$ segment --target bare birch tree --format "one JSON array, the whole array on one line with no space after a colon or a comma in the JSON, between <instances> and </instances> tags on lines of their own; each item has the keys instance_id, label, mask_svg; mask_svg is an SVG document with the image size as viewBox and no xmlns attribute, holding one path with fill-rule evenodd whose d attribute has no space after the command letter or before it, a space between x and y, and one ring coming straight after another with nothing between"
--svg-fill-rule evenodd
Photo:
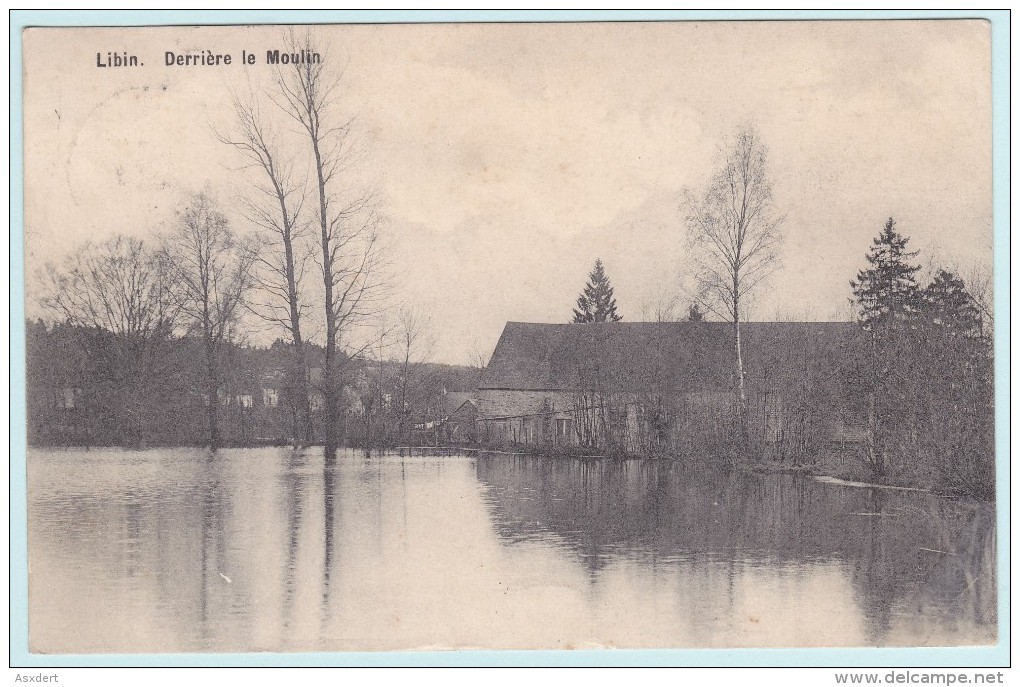
<instances>
[{"instance_id":1,"label":"bare birch tree","mask_svg":"<svg viewBox=\"0 0 1020 687\"><path fill-rule=\"evenodd\" d=\"M740 418L742 425L746 400L744 366L740 327L747 296L778 267L778 253L781 243L780 229L783 218L775 212L768 162L768 151L755 127L746 126L739 129L729 147L724 151L720 167L711 179L702 196L696 197L688 194L685 204L685 224L695 266L694 274L700 303L711 312L733 324L734 346Z\"/></svg>"},{"instance_id":2,"label":"bare birch tree","mask_svg":"<svg viewBox=\"0 0 1020 687\"><path fill-rule=\"evenodd\" d=\"M235 95L233 102L235 121L232 133L218 135L220 140L236 149L246 161L245 167L253 172L250 195L243 200L244 214L256 228L260 248L251 274L255 290L247 305L259 318L284 332L293 353L288 372L293 419L292 436L296 445L307 445L314 439L309 397L307 354L302 324L306 309L302 294L307 262L311 255L304 242L307 237L306 226L301 220L304 197L304 182L295 178L292 162L285 154L277 131L254 97L244 100Z\"/></svg>"},{"instance_id":3,"label":"bare birch tree","mask_svg":"<svg viewBox=\"0 0 1020 687\"><path fill-rule=\"evenodd\" d=\"M357 329L380 312L385 286L381 276L384 254L379 232L379 223L371 194L358 190L349 173L357 159L352 136L353 120L342 117L339 111L343 91L342 71L329 66L330 54L314 44L308 32L299 38L292 32L287 39L291 52L317 57L282 66L276 76L278 104L300 126L310 148L319 243L317 263L321 271L325 325L323 387L326 449L336 448L342 391L341 368L344 361L364 351L367 344L345 351L345 346L351 346Z\"/></svg>"},{"instance_id":4,"label":"bare birch tree","mask_svg":"<svg viewBox=\"0 0 1020 687\"><path fill-rule=\"evenodd\" d=\"M119 236L100 244L88 243L67 260L62 267L48 266L44 275L43 307L72 325L110 334L116 360L113 383L123 410L121 435L133 438L135 444L144 445L146 441L147 414L146 401L151 398L150 390L163 375L168 345L174 332L178 313L166 264L161 255L138 239ZM84 336L80 341L87 346L92 339ZM96 351L86 350L92 356Z\"/></svg>"},{"instance_id":5,"label":"bare birch tree","mask_svg":"<svg viewBox=\"0 0 1020 687\"><path fill-rule=\"evenodd\" d=\"M251 271L255 256L254 250L236 237L224 215L217 210L211 198L206 193L198 193L179 215L174 229L164 237L162 252L170 272L181 313L187 318L190 331L200 337L204 353L207 420L210 446L215 449L220 443L217 413L220 382L219 355L222 345L230 340L246 294L251 284Z\"/></svg>"}]
</instances>

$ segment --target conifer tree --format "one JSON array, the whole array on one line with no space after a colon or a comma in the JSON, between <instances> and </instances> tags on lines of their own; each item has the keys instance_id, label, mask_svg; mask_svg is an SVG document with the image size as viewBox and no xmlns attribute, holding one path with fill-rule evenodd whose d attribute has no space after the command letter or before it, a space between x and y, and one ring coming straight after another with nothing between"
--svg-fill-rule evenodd
<instances>
[{"instance_id":1,"label":"conifer tree","mask_svg":"<svg viewBox=\"0 0 1020 687\"><path fill-rule=\"evenodd\" d=\"M918 433L918 449L924 460L934 466L940 488L990 498L994 497L994 393L991 343L983 338L980 313L963 280L948 270L940 269L921 293L920 326L914 338L915 363L919 369L914 397L923 433Z\"/></svg>"},{"instance_id":2,"label":"conifer tree","mask_svg":"<svg viewBox=\"0 0 1020 687\"><path fill-rule=\"evenodd\" d=\"M942 268L923 289L915 280L919 267L911 262L918 254L907 249L908 238L896 231L895 222L890 218L866 255L868 266L851 282L861 326L870 335L868 345L858 351L853 376L867 413L866 456L875 478L932 480L940 490L970 494L985 498L994 498L994 413L991 347L982 336L980 309L961 278Z\"/></svg>"},{"instance_id":3,"label":"conifer tree","mask_svg":"<svg viewBox=\"0 0 1020 687\"><path fill-rule=\"evenodd\" d=\"M979 337L981 333L981 319L979 311L963 280L948 270L940 269L931 282L921 293L921 305L927 326L951 337Z\"/></svg>"},{"instance_id":4,"label":"conifer tree","mask_svg":"<svg viewBox=\"0 0 1020 687\"><path fill-rule=\"evenodd\" d=\"M851 284L859 311L859 320L866 330L873 332L888 331L910 321L917 312L920 302L920 294L915 276L920 266L910 264L909 260L917 256L917 252L908 251L906 247L909 237L902 236L895 228L895 220L889 218L879 236L875 238L866 258L869 264L868 269L859 271L856 280L852 280Z\"/></svg>"},{"instance_id":5,"label":"conifer tree","mask_svg":"<svg viewBox=\"0 0 1020 687\"><path fill-rule=\"evenodd\" d=\"M617 312L614 291L606 274L601 260L597 259L593 270L589 275L589 280L582 293L577 300L577 307L573 311L573 323L605 322L610 321L614 322L623 319Z\"/></svg>"},{"instance_id":6,"label":"conifer tree","mask_svg":"<svg viewBox=\"0 0 1020 687\"><path fill-rule=\"evenodd\" d=\"M867 253L868 268L858 272L856 280L850 282L858 311L858 319L863 329L871 335L870 356L862 380L868 407L868 459L875 478L880 478L890 471L892 444L909 431L907 412L914 405L907 402L917 381L919 371L911 364L915 354L910 349L910 334L916 323L921 299L915 276L920 267L909 262L918 254L907 250L908 238L896 231L895 220L889 218Z\"/></svg>"}]
</instances>

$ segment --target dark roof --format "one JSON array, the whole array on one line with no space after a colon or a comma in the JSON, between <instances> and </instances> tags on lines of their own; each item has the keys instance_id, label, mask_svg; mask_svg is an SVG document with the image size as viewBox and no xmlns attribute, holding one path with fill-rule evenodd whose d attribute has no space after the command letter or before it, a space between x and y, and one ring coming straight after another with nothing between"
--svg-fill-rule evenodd
<instances>
[{"instance_id":1,"label":"dark roof","mask_svg":"<svg viewBox=\"0 0 1020 687\"><path fill-rule=\"evenodd\" d=\"M452 418L458 414L465 412L469 412L472 408L476 413L478 409L478 402L474 399L467 399L456 408L448 415L448 419Z\"/></svg>"},{"instance_id":2,"label":"dark roof","mask_svg":"<svg viewBox=\"0 0 1020 687\"><path fill-rule=\"evenodd\" d=\"M450 391L443 395L441 399L442 409L443 416L448 416L457 410L466 402L470 400L475 392L466 392Z\"/></svg>"},{"instance_id":3,"label":"dark roof","mask_svg":"<svg viewBox=\"0 0 1020 687\"><path fill-rule=\"evenodd\" d=\"M727 322L683 322L663 323L624 322L579 324L507 323L481 379L480 389L552 391L577 389L587 385L581 381L596 375L620 391L640 391L653 387L692 391L732 389L735 365L733 326ZM746 375L768 375L809 365L826 371L848 357L847 348L860 344L860 327L851 322L748 322L740 324Z\"/></svg>"}]
</instances>

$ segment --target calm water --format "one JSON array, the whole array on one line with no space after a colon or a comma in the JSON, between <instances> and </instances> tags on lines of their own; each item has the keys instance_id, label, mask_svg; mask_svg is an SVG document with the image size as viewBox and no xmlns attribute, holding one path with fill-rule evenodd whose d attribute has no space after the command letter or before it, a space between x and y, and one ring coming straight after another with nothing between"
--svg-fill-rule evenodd
<instances>
[{"instance_id":1,"label":"calm water","mask_svg":"<svg viewBox=\"0 0 1020 687\"><path fill-rule=\"evenodd\" d=\"M321 449L298 452L282 449L204 451L175 449L137 452L109 450L29 452L30 640L33 652L329 651L373 649L953 645L995 642L994 515L992 507L907 492L834 486L799 477L697 471L670 463L557 461L501 455L422 457L344 453L327 462Z\"/></svg>"}]
</instances>

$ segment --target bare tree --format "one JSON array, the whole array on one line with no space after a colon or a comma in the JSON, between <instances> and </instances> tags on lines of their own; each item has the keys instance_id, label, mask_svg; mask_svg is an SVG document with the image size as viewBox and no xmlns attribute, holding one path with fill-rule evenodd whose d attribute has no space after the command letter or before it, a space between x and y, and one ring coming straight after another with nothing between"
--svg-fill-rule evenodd
<instances>
[{"instance_id":1,"label":"bare tree","mask_svg":"<svg viewBox=\"0 0 1020 687\"><path fill-rule=\"evenodd\" d=\"M365 411L365 449L370 450L373 444L373 419L377 413L379 420L379 444L384 445L386 437L385 413L391 401L387 401L386 382L386 363L392 348L391 336L393 331L383 318L379 320L377 332L370 344L362 351L371 361L374 366L374 378L366 376L365 393L361 400Z\"/></svg>"},{"instance_id":2,"label":"bare tree","mask_svg":"<svg viewBox=\"0 0 1020 687\"><path fill-rule=\"evenodd\" d=\"M407 421L412 418L413 408L422 390L424 379L422 372L423 365L432 355L434 344L430 334L431 318L429 314L411 305L401 310L399 317L400 372L399 385L399 420L398 431L402 440L409 441L411 423Z\"/></svg>"},{"instance_id":3,"label":"bare tree","mask_svg":"<svg viewBox=\"0 0 1020 687\"><path fill-rule=\"evenodd\" d=\"M962 277L967 286L967 291L973 304L980 316L981 326L981 336L990 340L994 335L994 281L991 267L983 262L976 262L966 267L956 266L956 270Z\"/></svg>"},{"instance_id":4,"label":"bare tree","mask_svg":"<svg viewBox=\"0 0 1020 687\"><path fill-rule=\"evenodd\" d=\"M168 345L173 335L178 312L176 302L172 297L167 266L160 255L138 239L119 236L100 244L88 243L67 260L61 268L49 266L44 273L43 307L73 325L109 334L117 363L113 369L115 390L121 396L125 414L122 435L132 436L139 445L145 444L147 423L146 403L151 397L149 391L162 375ZM94 339L82 337L81 342L86 345ZM94 356L97 351L86 351Z\"/></svg>"},{"instance_id":5,"label":"bare tree","mask_svg":"<svg viewBox=\"0 0 1020 687\"><path fill-rule=\"evenodd\" d=\"M170 272L181 313L187 318L190 330L201 338L204 353L209 443L214 450L220 443L217 414L220 379L218 359L221 346L230 340L246 294L251 284L251 272L256 252L234 235L224 215L217 210L211 198L206 193L199 193L192 198L190 203L180 212L174 229L164 237L162 252Z\"/></svg>"},{"instance_id":6,"label":"bare tree","mask_svg":"<svg viewBox=\"0 0 1020 687\"><path fill-rule=\"evenodd\" d=\"M675 322L681 319L679 301L676 296L664 295L660 295L653 300L649 300L644 302L641 307L641 312L642 320L646 322Z\"/></svg>"},{"instance_id":7,"label":"bare tree","mask_svg":"<svg viewBox=\"0 0 1020 687\"><path fill-rule=\"evenodd\" d=\"M385 283L380 277L383 266L383 250L379 232L379 223L371 194L359 192L345 175L357 160L352 137L352 120L342 118L338 111L342 90L342 71L327 69L330 57L327 51L314 45L309 33L299 39L291 32L288 42L292 52L320 57L297 62L280 68L276 80L279 106L299 124L311 148L319 242L318 265L321 271L324 298L325 334L323 381L326 448L336 448L342 385L340 376L344 347L353 345L356 330L380 312ZM364 351L368 344L345 352L348 359Z\"/></svg>"},{"instance_id":8,"label":"bare tree","mask_svg":"<svg viewBox=\"0 0 1020 687\"><path fill-rule=\"evenodd\" d=\"M471 358L472 367L476 369L477 384L480 384L482 375L489 362L490 349L482 345L477 338L473 339L469 353Z\"/></svg>"},{"instance_id":9,"label":"bare tree","mask_svg":"<svg viewBox=\"0 0 1020 687\"><path fill-rule=\"evenodd\" d=\"M284 154L275 128L254 97L244 100L235 95L233 102L235 121L233 133L217 135L220 140L236 149L246 161L246 168L253 171L251 194L243 200L246 218L256 227L260 249L251 275L256 291L246 304L259 318L285 333L292 350L289 378L293 416L292 436L295 444L307 445L312 441L313 433L308 384L308 364L302 321L306 308L302 298L302 286L310 253L302 243L307 236L306 227L300 220L304 200L303 181L296 180L291 162Z\"/></svg>"},{"instance_id":10,"label":"bare tree","mask_svg":"<svg viewBox=\"0 0 1020 687\"><path fill-rule=\"evenodd\" d=\"M768 163L768 151L755 128L746 126L739 129L729 148L724 151L720 167L710 181L702 196L695 197L688 193L685 203L685 223L694 261L699 300L709 311L733 324L739 407L742 421L746 402L745 377L740 326L744 312L744 301L755 288L776 269L781 241L780 227L783 219L775 212Z\"/></svg>"}]
</instances>

